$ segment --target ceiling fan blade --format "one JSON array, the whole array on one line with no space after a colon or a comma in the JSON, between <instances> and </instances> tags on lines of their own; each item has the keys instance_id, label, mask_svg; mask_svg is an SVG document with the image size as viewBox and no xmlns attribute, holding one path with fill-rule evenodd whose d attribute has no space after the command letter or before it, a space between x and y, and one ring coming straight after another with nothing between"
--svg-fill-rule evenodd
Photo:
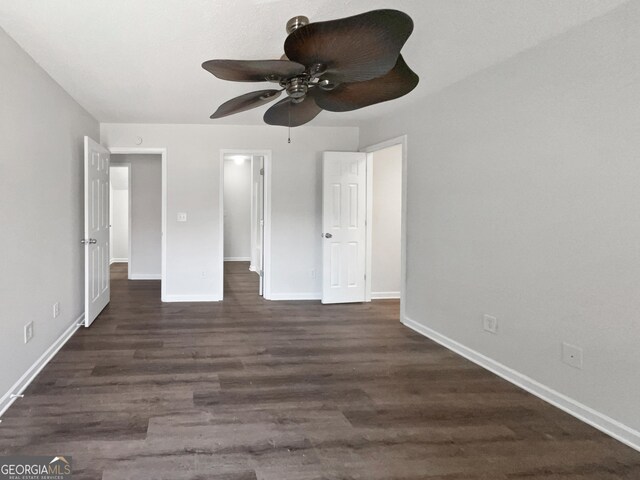
<instances>
[{"instance_id":1,"label":"ceiling fan blade","mask_svg":"<svg viewBox=\"0 0 640 480\"><path fill-rule=\"evenodd\" d=\"M419 81L418 75L411 70L400 54L394 68L385 75L368 81L340 84L333 90L325 91L318 87L314 87L317 103L322 109L335 112L341 112L354 110L378 103L398 98L407 94L415 88Z\"/></svg>"},{"instance_id":2,"label":"ceiling fan blade","mask_svg":"<svg viewBox=\"0 0 640 480\"><path fill-rule=\"evenodd\" d=\"M322 110L316 103L313 93L309 92L303 101L299 103L293 103L289 97L280 101L268 109L264 115L264 120L267 124L281 126L289 126L294 127L302 125L314 119Z\"/></svg>"},{"instance_id":3,"label":"ceiling fan blade","mask_svg":"<svg viewBox=\"0 0 640 480\"><path fill-rule=\"evenodd\" d=\"M312 23L297 29L287 37L284 47L287 57L296 62L309 66L320 63L326 67L326 72L321 76L335 83L366 81L384 75L394 67L401 49L413 30L413 20L406 14L396 10L384 9L369 12L337 20Z\"/></svg>"},{"instance_id":4,"label":"ceiling fan blade","mask_svg":"<svg viewBox=\"0 0 640 480\"><path fill-rule=\"evenodd\" d=\"M305 67L298 63L285 60L210 60L203 63L202 67L217 77L224 80L247 82L276 81L282 78L287 78L304 73Z\"/></svg>"},{"instance_id":5,"label":"ceiling fan blade","mask_svg":"<svg viewBox=\"0 0 640 480\"><path fill-rule=\"evenodd\" d=\"M212 119L216 119L258 107L272 101L280 95L281 90L268 89L252 92L236 97L220 105L214 114L209 117Z\"/></svg>"}]
</instances>

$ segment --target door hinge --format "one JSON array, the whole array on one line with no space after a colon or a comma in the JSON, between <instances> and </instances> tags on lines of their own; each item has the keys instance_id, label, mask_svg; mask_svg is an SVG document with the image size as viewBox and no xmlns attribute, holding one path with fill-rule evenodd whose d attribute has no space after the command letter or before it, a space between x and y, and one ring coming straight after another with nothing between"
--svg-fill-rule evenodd
<instances>
[{"instance_id":1,"label":"door hinge","mask_svg":"<svg viewBox=\"0 0 640 480\"><path fill-rule=\"evenodd\" d=\"M260 277L264 277L264 271L262 270L261 269L259 273Z\"/></svg>"},{"instance_id":2,"label":"door hinge","mask_svg":"<svg viewBox=\"0 0 640 480\"><path fill-rule=\"evenodd\" d=\"M261 168L259 172L261 174L259 175L264 175L264 168Z\"/></svg>"}]
</instances>

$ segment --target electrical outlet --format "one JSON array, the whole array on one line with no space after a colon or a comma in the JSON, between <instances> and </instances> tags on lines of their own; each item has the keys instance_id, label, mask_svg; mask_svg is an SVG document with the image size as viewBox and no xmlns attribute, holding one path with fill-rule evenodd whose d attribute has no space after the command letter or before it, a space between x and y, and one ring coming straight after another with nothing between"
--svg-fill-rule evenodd
<instances>
[{"instance_id":1,"label":"electrical outlet","mask_svg":"<svg viewBox=\"0 0 640 480\"><path fill-rule=\"evenodd\" d=\"M497 318L486 314L484 315L483 316L483 326L484 330L488 332L493 334L497 334L498 325L498 321Z\"/></svg>"},{"instance_id":2,"label":"electrical outlet","mask_svg":"<svg viewBox=\"0 0 640 480\"><path fill-rule=\"evenodd\" d=\"M34 321L30 322L24 326L24 342L25 344L29 342L33 337L34 333L34 329L33 322Z\"/></svg>"},{"instance_id":3,"label":"electrical outlet","mask_svg":"<svg viewBox=\"0 0 640 480\"><path fill-rule=\"evenodd\" d=\"M583 351L580 347L563 342L562 345L562 361L566 364L578 369L582 369L583 365Z\"/></svg>"},{"instance_id":4,"label":"electrical outlet","mask_svg":"<svg viewBox=\"0 0 640 480\"><path fill-rule=\"evenodd\" d=\"M54 319L58 317L60 312L60 306L59 302L57 302L53 304L53 317Z\"/></svg>"},{"instance_id":5,"label":"electrical outlet","mask_svg":"<svg viewBox=\"0 0 640 480\"><path fill-rule=\"evenodd\" d=\"M186 222L187 220L187 213L183 212L181 212L177 214L177 221L180 222Z\"/></svg>"},{"instance_id":6,"label":"electrical outlet","mask_svg":"<svg viewBox=\"0 0 640 480\"><path fill-rule=\"evenodd\" d=\"M312 279L315 279L316 277L316 271L315 269L311 269L310 274Z\"/></svg>"}]
</instances>

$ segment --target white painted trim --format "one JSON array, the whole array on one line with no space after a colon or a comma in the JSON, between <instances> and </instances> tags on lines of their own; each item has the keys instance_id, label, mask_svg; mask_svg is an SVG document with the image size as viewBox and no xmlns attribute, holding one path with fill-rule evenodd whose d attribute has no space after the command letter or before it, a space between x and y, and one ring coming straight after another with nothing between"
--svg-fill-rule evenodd
<instances>
[{"instance_id":1,"label":"white painted trim","mask_svg":"<svg viewBox=\"0 0 640 480\"><path fill-rule=\"evenodd\" d=\"M258 269L254 265L250 265L249 267L249 271L255 272L258 273Z\"/></svg>"},{"instance_id":2,"label":"white painted trim","mask_svg":"<svg viewBox=\"0 0 640 480\"><path fill-rule=\"evenodd\" d=\"M365 266L365 302L369 302L373 299L372 288L372 265L373 221L373 152L368 152L366 156L366 224Z\"/></svg>"},{"instance_id":3,"label":"white painted trim","mask_svg":"<svg viewBox=\"0 0 640 480\"><path fill-rule=\"evenodd\" d=\"M322 296L322 292L316 292L314 293L272 293L270 300L277 301L283 301L310 300L321 300Z\"/></svg>"},{"instance_id":4,"label":"white painted trim","mask_svg":"<svg viewBox=\"0 0 640 480\"><path fill-rule=\"evenodd\" d=\"M220 156L219 213L219 228L220 262L219 267L220 283L222 290L224 287L224 227L224 156L231 154L243 154L252 156L260 156L264 157L264 229L263 250L264 262L263 269L264 273L263 282L263 298L271 300L271 186L271 176L272 150L236 149L220 149ZM220 300L223 298L224 292L219 292Z\"/></svg>"},{"instance_id":5,"label":"white painted trim","mask_svg":"<svg viewBox=\"0 0 640 480\"><path fill-rule=\"evenodd\" d=\"M218 302L222 300L222 297L214 295L167 295L164 301L167 302Z\"/></svg>"},{"instance_id":6,"label":"white painted trim","mask_svg":"<svg viewBox=\"0 0 640 480\"><path fill-rule=\"evenodd\" d=\"M240 261L251 261L251 257L224 257L224 261L233 261L231 262Z\"/></svg>"},{"instance_id":7,"label":"white painted trim","mask_svg":"<svg viewBox=\"0 0 640 480\"><path fill-rule=\"evenodd\" d=\"M160 280L162 279L162 275L160 274L130 274L128 278L130 280Z\"/></svg>"},{"instance_id":8,"label":"white painted trim","mask_svg":"<svg viewBox=\"0 0 640 480\"><path fill-rule=\"evenodd\" d=\"M401 225L401 280L400 303L400 320L405 319L406 307L406 277L407 255L407 183L408 161L408 139L407 135L403 135L379 143L362 148L359 151L369 154L376 151L396 145L402 144L402 202ZM370 301L372 297L371 286L371 266L372 260L371 237L370 231L372 226L373 199L371 194L372 178L370 183L369 177L370 167L373 161L371 155L367 155L367 233L366 264L365 295L366 301Z\"/></svg>"},{"instance_id":9,"label":"white painted trim","mask_svg":"<svg viewBox=\"0 0 640 480\"><path fill-rule=\"evenodd\" d=\"M272 234L272 212L271 208L272 202L272 163L271 150L269 154L265 156L263 165L264 171L264 210L263 255L263 298L270 300L272 299L271 283L272 267L271 244Z\"/></svg>"},{"instance_id":10,"label":"white painted trim","mask_svg":"<svg viewBox=\"0 0 640 480\"><path fill-rule=\"evenodd\" d=\"M403 315L402 323L413 330L427 337L443 346L543 400L612 437L634 449L640 451L640 432L557 391L472 349L433 330Z\"/></svg>"},{"instance_id":11,"label":"white painted trim","mask_svg":"<svg viewBox=\"0 0 640 480\"><path fill-rule=\"evenodd\" d=\"M225 152L221 150L220 152L219 191L219 252L220 250L219 279L220 290L218 294L222 300L224 296L224 162L225 162L224 158Z\"/></svg>"},{"instance_id":12,"label":"white painted trim","mask_svg":"<svg viewBox=\"0 0 640 480\"><path fill-rule=\"evenodd\" d=\"M399 299L401 296L401 292L397 291L395 292L371 292L371 299Z\"/></svg>"},{"instance_id":13,"label":"white painted trim","mask_svg":"<svg viewBox=\"0 0 640 480\"><path fill-rule=\"evenodd\" d=\"M84 322L84 312L76 319L68 327L54 342L32 365L4 395L0 399L0 415L1 417L17 398L11 398L11 394L22 394L27 387L36 377L39 373L65 344Z\"/></svg>"},{"instance_id":14,"label":"white painted trim","mask_svg":"<svg viewBox=\"0 0 640 480\"><path fill-rule=\"evenodd\" d=\"M167 148L145 147L107 147L111 154L161 154L162 195L161 216L162 227L161 260L161 301L166 302L167 298L166 289L167 279L166 275L167 253L167 189L168 159ZM129 187L132 185L131 176L131 169L129 175ZM129 201L131 208L131 188L129 188ZM131 210L129 210L129 219L131 219ZM131 228L129 228L129 235L131 235Z\"/></svg>"},{"instance_id":15,"label":"white painted trim","mask_svg":"<svg viewBox=\"0 0 640 480\"><path fill-rule=\"evenodd\" d=\"M127 278L131 280L131 272L133 260L132 251L132 203L133 199L132 192L132 177L133 171L131 163L127 163L128 170L127 179L128 184L127 186L128 206L127 215L128 229L127 233L128 237L127 239L128 245L128 255L132 261L128 262L127 269Z\"/></svg>"},{"instance_id":16,"label":"white painted trim","mask_svg":"<svg viewBox=\"0 0 640 480\"><path fill-rule=\"evenodd\" d=\"M128 263L128 259L126 258L114 258L110 260L110 264L117 263Z\"/></svg>"}]
</instances>

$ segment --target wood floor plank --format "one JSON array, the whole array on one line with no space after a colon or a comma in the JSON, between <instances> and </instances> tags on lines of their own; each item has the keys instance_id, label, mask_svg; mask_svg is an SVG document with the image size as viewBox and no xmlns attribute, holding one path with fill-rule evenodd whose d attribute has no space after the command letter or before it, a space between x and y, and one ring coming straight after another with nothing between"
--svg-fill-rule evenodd
<instances>
[{"instance_id":1,"label":"wood floor plank","mask_svg":"<svg viewBox=\"0 0 640 480\"><path fill-rule=\"evenodd\" d=\"M225 264L225 301L217 303L161 303L159 281L127 281L126 264L112 265L112 301L90 328L79 330L3 417L0 427L0 454L61 454L73 456L75 479L98 480L538 480L640 480L640 454L399 324L399 302L385 300L365 304L325 305L315 301L269 302L257 295L258 278L243 261Z\"/></svg>"}]
</instances>

